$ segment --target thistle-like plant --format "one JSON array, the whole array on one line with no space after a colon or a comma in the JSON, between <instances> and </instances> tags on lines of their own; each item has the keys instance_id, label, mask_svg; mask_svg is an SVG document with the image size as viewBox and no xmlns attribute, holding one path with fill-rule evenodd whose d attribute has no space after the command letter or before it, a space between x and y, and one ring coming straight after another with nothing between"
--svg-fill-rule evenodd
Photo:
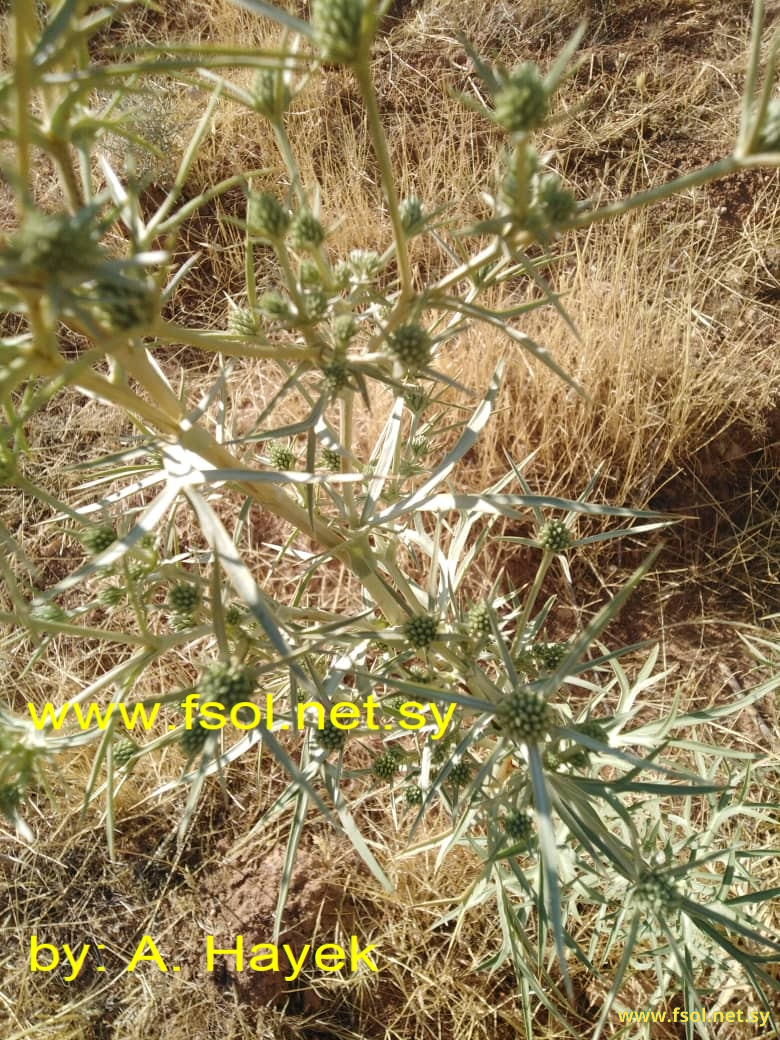
<instances>
[{"instance_id":1,"label":"thistle-like plant","mask_svg":"<svg viewBox=\"0 0 780 1040\"><path fill-rule=\"evenodd\" d=\"M370 0L314 0L312 25L262 0L240 0L243 6L274 19L288 32L287 46L239 55L255 76L250 90L223 72L240 57L219 47L142 51L116 65L92 62L88 42L127 4L108 4L89 14L67 0L46 6L11 0L13 67L0 81L0 100L14 153L2 166L16 199L17 225L0 243L3 306L23 320L22 331L1 341L0 401L4 414L0 475L8 486L36 500L84 549L72 571L41 591L3 564L10 600L0 619L44 655L54 639L86 639L123 652L74 699L162 705L169 724L131 752L117 744L115 728L53 732L0 708L0 808L25 836L25 794L45 785L53 755L87 744L96 749L85 798L104 791L109 849L114 852L115 788L162 747L177 742L186 762L179 784L189 789L177 837L185 841L204 782L232 761L262 745L287 773L291 784L261 822L290 817L287 862L292 864L310 808L342 827L374 875L386 885L385 872L353 818L345 778L404 801L415 828L436 803L453 825L430 842L442 853L463 842L481 857L483 870L453 915L494 899L505 940L493 963L511 957L523 994L556 1009L551 991L568 988L568 959L575 954L605 984L606 1010L617 1000L632 957L653 964L659 991L674 982L695 1011L701 974L742 968L766 1008L778 981L764 966L780 949L761 921L762 893L735 897L725 876L751 884L751 854L703 843L701 824L688 831L664 811L668 798L707 806L706 837L714 843L748 767L740 756L697 743L696 728L740 706L640 723L636 696L653 681L655 657L632 683L601 635L645 571L641 570L586 625L563 642L549 638L554 601L541 596L551 567L571 581L568 558L590 543L656 529L665 522L655 514L589 502L593 481L576 501L532 494L517 462L499 482L475 494L458 491L456 466L473 447L496 404L504 366L492 373L467 417L440 403L443 391L462 391L440 365L443 352L457 352L466 321L498 328L576 390L576 383L516 325L520 313L497 310L489 289L534 273L526 250L738 170L779 163L774 46L759 83L762 8L758 0L739 133L731 156L603 208L577 200L535 146L534 133L554 115L555 97L581 37L576 35L547 73L529 64L508 71L471 52L486 102L471 105L506 136L497 183L486 185L488 218L467 227L430 220L437 200L400 199L371 70L371 46L385 7ZM339 256L320 217L319 185L304 183L286 128L298 85L325 62L347 65L360 93L388 223L387 241ZM123 128L104 91L126 94L152 75L202 90L206 104L170 187L155 205L111 166L106 140ZM228 195L241 196L245 283L221 330L175 323L166 306L200 259L177 254L176 237L199 210ZM25 446L31 421L67 387L126 417L138 437L88 466L89 479L69 496L34 481ZM261 171L240 170L192 198L184 188L223 97L267 121L288 174L288 190L258 188ZM149 695L147 679L185 655L199 666L199 693L229 706L253 700L259 687L275 701L274 726L221 732L181 720L186 688ZM511 537L539 556L535 578L522 590L488 589L475 607L470 580L498 517L526 531ZM293 531L282 550L297 585L289 599L276 599L252 565L246 518L257 506ZM279 389L245 433L225 437L224 407L241 386L243 365L257 358L277 367ZM326 717L334 701L365 702L379 687L387 745L370 767L350 753L372 737L363 727L346 732ZM360 605L306 599L316 570L332 560L344 565L360 589ZM209 392L195 392L186 369L171 373L156 356L173 343L219 363ZM356 423L372 388L382 388L387 413L377 444L362 449ZM409 242L426 236L442 262L421 285L413 276ZM45 206L36 196L36 166L43 157L59 176L60 201ZM606 949L575 934L583 900L611 937ZM400 726L398 697L424 705L425 724L414 734ZM437 742L430 704L454 709L447 740ZM695 773L665 760L674 743L697 760ZM182 543L183 517L198 529L206 551ZM606 529L578 538L579 517L602 517ZM295 393L307 406L294 423L285 410ZM63 347L62 329L81 338L77 357ZM301 709L307 722L296 743L289 736ZM548 971L547 943L555 947L558 968ZM547 292L529 307L561 304ZM733 760L730 780L717 773L723 760ZM278 928L291 872L281 884ZM437 451L438 432L447 432L451 447Z\"/></svg>"}]
</instances>

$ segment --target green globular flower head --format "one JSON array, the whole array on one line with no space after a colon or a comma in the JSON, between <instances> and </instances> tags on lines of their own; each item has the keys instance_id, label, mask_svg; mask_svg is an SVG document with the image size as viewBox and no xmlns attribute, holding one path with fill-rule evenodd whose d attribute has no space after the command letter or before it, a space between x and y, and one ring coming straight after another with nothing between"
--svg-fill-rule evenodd
<instances>
[{"instance_id":1,"label":"green globular flower head","mask_svg":"<svg viewBox=\"0 0 780 1040\"><path fill-rule=\"evenodd\" d=\"M125 277L110 280L106 279L98 280L88 298L94 299L99 316L109 325L116 330L128 331L152 325L157 314L158 300L154 288L147 280Z\"/></svg>"},{"instance_id":2,"label":"green globular flower head","mask_svg":"<svg viewBox=\"0 0 780 1040\"><path fill-rule=\"evenodd\" d=\"M645 871L641 876L634 890L634 898L639 908L645 912L649 911L664 917L678 908L680 904L680 896L672 880L663 874L655 871Z\"/></svg>"},{"instance_id":3,"label":"green globular flower head","mask_svg":"<svg viewBox=\"0 0 780 1040\"><path fill-rule=\"evenodd\" d=\"M347 739L347 732L337 727L328 719L326 719L322 729L317 730L315 734L316 743L328 753L340 750L344 747Z\"/></svg>"},{"instance_id":4,"label":"green globular flower head","mask_svg":"<svg viewBox=\"0 0 780 1040\"><path fill-rule=\"evenodd\" d=\"M542 742L547 735L553 723L553 715L545 698L542 694L527 687L519 686L512 690L496 711L496 720L503 733L516 744L537 744Z\"/></svg>"},{"instance_id":5,"label":"green globular flower head","mask_svg":"<svg viewBox=\"0 0 780 1040\"><path fill-rule=\"evenodd\" d=\"M447 778L454 786L459 787L463 786L468 783L471 778L472 772L472 766L470 762L466 760L462 760L453 766L449 773Z\"/></svg>"},{"instance_id":6,"label":"green globular flower head","mask_svg":"<svg viewBox=\"0 0 780 1040\"><path fill-rule=\"evenodd\" d=\"M429 362L431 355L431 340L427 331L417 324L401 325L391 335L389 339L389 347L393 356L398 359L407 370L415 371L426 366Z\"/></svg>"},{"instance_id":7,"label":"green globular flower head","mask_svg":"<svg viewBox=\"0 0 780 1040\"><path fill-rule=\"evenodd\" d=\"M115 766L120 769L126 769L130 763L137 755L140 750L140 746L135 742L128 738L120 740L113 746L113 761Z\"/></svg>"},{"instance_id":8,"label":"green globular flower head","mask_svg":"<svg viewBox=\"0 0 780 1040\"><path fill-rule=\"evenodd\" d=\"M422 804L423 798L423 791L415 784L410 784L405 791L405 800L409 806L418 806Z\"/></svg>"},{"instance_id":9,"label":"green globular flower head","mask_svg":"<svg viewBox=\"0 0 780 1040\"><path fill-rule=\"evenodd\" d=\"M371 41L373 16L372 12L373 0L313 0L312 8L315 39L320 51L321 58L325 61L349 64L353 63L365 55Z\"/></svg>"},{"instance_id":10,"label":"green globular flower head","mask_svg":"<svg viewBox=\"0 0 780 1040\"><path fill-rule=\"evenodd\" d=\"M195 611L201 602L201 592L198 586L187 582L182 582L171 587L168 594L168 602L171 608L176 611L183 614L190 614Z\"/></svg>"},{"instance_id":11,"label":"green globular flower head","mask_svg":"<svg viewBox=\"0 0 780 1040\"><path fill-rule=\"evenodd\" d=\"M288 231L290 243L295 249L311 251L321 245L325 238L325 231L318 219L308 211L303 210L296 213L291 222Z\"/></svg>"},{"instance_id":12,"label":"green globular flower head","mask_svg":"<svg viewBox=\"0 0 780 1040\"><path fill-rule=\"evenodd\" d=\"M267 193L249 196L247 211L247 230L251 236L275 243L280 242L286 232L290 222L289 215L275 196Z\"/></svg>"},{"instance_id":13,"label":"green globular flower head","mask_svg":"<svg viewBox=\"0 0 780 1040\"><path fill-rule=\"evenodd\" d=\"M569 649L568 643L562 642L541 642L533 645L531 649L534 657L541 667L549 671L554 671L565 657Z\"/></svg>"},{"instance_id":14,"label":"green globular flower head","mask_svg":"<svg viewBox=\"0 0 780 1040\"><path fill-rule=\"evenodd\" d=\"M261 312L267 317L273 320L286 320L290 318L291 312L289 301L279 292L275 290L269 290L261 295L258 301L258 306Z\"/></svg>"},{"instance_id":15,"label":"green globular flower head","mask_svg":"<svg viewBox=\"0 0 780 1040\"><path fill-rule=\"evenodd\" d=\"M547 552L556 553L563 553L571 544L573 539L571 533L566 525L562 520L557 519L550 521L541 528L537 535L537 541L540 547Z\"/></svg>"},{"instance_id":16,"label":"green globular flower head","mask_svg":"<svg viewBox=\"0 0 780 1040\"><path fill-rule=\"evenodd\" d=\"M327 393L331 396L335 396L349 384L349 368L342 360L334 360L323 368L324 384Z\"/></svg>"},{"instance_id":17,"label":"green globular flower head","mask_svg":"<svg viewBox=\"0 0 780 1040\"><path fill-rule=\"evenodd\" d=\"M430 615L418 615L408 619L403 626L404 633L412 647L419 649L427 647L438 638L438 621Z\"/></svg>"},{"instance_id":18,"label":"green globular flower head","mask_svg":"<svg viewBox=\"0 0 780 1040\"><path fill-rule=\"evenodd\" d=\"M563 187L560 177L552 171L548 171L539 175L534 179L533 202L536 209L536 214L544 224L555 226L562 224L571 217L575 209L575 199L571 192Z\"/></svg>"},{"instance_id":19,"label":"green globular flower head","mask_svg":"<svg viewBox=\"0 0 780 1040\"><path fill-rule=\"evenodd\" d=\"M185 728L180 738L180 750L189 758L202 751L209 737L213 731L204 727L203 721L197 718L190 729Z\"/></svg>"},{"instance_id":20,"label":"green globular flower head","mask_svg":"<svg viewBox=\"0 0 780 1040\"><path fill-rule=\"evenodd\" d=\"M84 275L99 264L105 257L99 239L94 210L84 209L75 214L65 213L47 214L37 210L29 211L12 243L12 248L21 264L44 276L71 275Z\"/></svg>"},{"instance_id":21,"label":"green globular flower head","mask_svg":"<svg viewBox=\"0 0 780 1040\"><path fill-rule=\"evenodd\" d=\"M528 842L534 834L534 822L533 817L529 812L521 810L517 810L508 815L504 821L504 829L506 834L516 842Z\"/></svg>"},{"instance_id":22,"label":"green globular flower head","mask_svg":"<svg viewBox=\"0 0 780 1040\"><path fill-rule=\"evenodd\" d=\"M100 525L86 530L80 534L79 538L85 550L92 555L96 555L108 549L117 539L117 534L114 528L108 525Z\"/></svg>"},{"instance_id":23,"label":"green globular flower head","mask_svg":"<svg viewBox=\"0 0 780 1040\"><path fill-rule=\"evenodd\" d=\"M491 630L490 610L486 603L481 602L472 605L467 613L466 622L466 631L470 639L477 641L487 637L491 634Z\"/></svg>"},{"instance_id":24,"label":"green globular flower head","mask_svg":"<svg viewBox=\"0 0 780 1040\"><path fill-rule=\"evenodd\" d=\"M337 347L342 348L346 348L357 332L357 324L352 314L340 314L334 318L332 328L333 340Z\"/></svg>"},{"instance_id":25,"label":"green globular flower head","mask_svg":"<svg viewBox=\"0 0 780 1040\"><path fill-rule=\"evenodd\" d=\"M398 766L395 756L389 752L382 752L374 761L372 768L372 772L379 780L390 781L395 776Z\"/></svg>"},{"instance_id":26,"label":"green globular flower head","mask_svg":"<svg viewBox=\"0 0 780 1040\"><path fill-rule=\"evenodd\" d=\"M280 444L276 443L271 443L268 448L268 455L271 463L277 470L284 471L289 471L295 468L296 459L294 454L291 449Z\"/></svg>"},{"instance_id":27,"label":"green globular flower head","mask_svg":"<svg viewBox=\"0 0 780 1040\"><path fill-rule=\"evenodd\" d=\"M211 664L199 681L198 688L203 702L220 702L228 711L240 703L251 700L256 690L257 680L254 670L250 667L219 661Z\"/></svg>"},{"instance_id":28,"label":"green globular flower head","mask_svg":"<svg viewBox=\"0 0 780 1040\"><path fill-rule=\"evenodd\" d=\"M533 63L527 62L514 69L496 93L494 98L495 118L499 125L511 133L525 133L541 126L544 122L548 108L548 94L539 70Z\"/></svg>"},{"instance_id":29,"label":"green globular flower head","mask_svg":"<svg viewBox=\"0 0 780 1040\"><path fill-rule=\"evenodd\" d=\"M98 593L98 601L104 606L110 609L120 605L124 600L127 594L127 590L123 587L115 585L108 585Z\"/></svg>"},{"instance_id":30,"label":"green globular flower head","mask_svg":"<svg viewBox=\"0 0 780 1040\"><path fill-rule=\"evenodd\" d=\"M324 466L333 472L338 472L341 468L341 456L337 450L323 447L321 451L321 459Z\"/></svg>"}]
</instances>

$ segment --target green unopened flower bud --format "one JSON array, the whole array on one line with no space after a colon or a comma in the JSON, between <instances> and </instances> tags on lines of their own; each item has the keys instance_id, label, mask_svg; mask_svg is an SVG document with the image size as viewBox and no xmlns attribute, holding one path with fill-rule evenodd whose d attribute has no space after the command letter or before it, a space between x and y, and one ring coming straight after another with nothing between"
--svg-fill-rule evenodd
<instances>
[{"instance_id":1,"label":"green unopened flower bud","mask_svg":"<svg viewBox=\"0 0 780 1040\"><path fill-rule=\"evenodd\" d=\"M298 275L298 280L301 286L305 288L315 286L319 287L322 283L321 273L315 262L308 260L304 260L299 264Z\"/></svg>"},{"instance_id":2,"label":"green unopened flower bud","mask_svg":"<svg viewBox=\"0 0 780 1040\"><path fill-rule=\"evenodd\" d=\"M496 721L500 728L509 739L518 744L540 743L547 735L553 722L553 715L545 698L542 694L527 687L518 686L512 690L496 711Z\"/></svg>"},{"instance_id":3,"label":"green unopened flower bud","mask_svg":"<svg viewBox=\"0 0 780 1040\"><path fill-rule=\"evenodd\" d=\"M768 103L764 120L758 137L757 146L759 152L773 152L780 151L780 96L774 96Z\"/></svg>"},{"instance_id":4,"label":"green unopened flower bud","mask_svg":"<svg viewBox=\"0 0 780 1040\"><path fill-rule=\"evenodd\" d=\"M401 325L391 335L389 339L389 347L392 354L409 370L415 371L426 366L429 362L431 357L431 340L426 330L417 324Z\"/></svg>"},{"instance_id":5,"label":"green unopened flower bud","mask_svg":"<svg viewBox=\"0 0 780 1040\"><path fill-rule=\"evenodd\" d=\"M511 133L525 133L542 125L546 117L548 105L548 95L542 78L536 66L532 63L527 62L514 69L504 83L497 91L494 98L495 114L496 121L505 129Z\"/></svg>"},{"instance_id":6,"label":"green unopened flower bud","mask_svg":"<svg viewBox=\"0 0 780 1040\"><path fill-rule=\"evenodd\" d=\"M362 58L370 43L370 28L372 17L370 6L374 0L313 0L313 18L315 37L323 60L348 64Z\"/></svg>"},{"instance_id":7,"label":"green unopened flower bud","mask_svg":"<svg viewBox=\"0 0 780 1040\"><path fill-rule=\"evenodd\" d=\"M531 649L533 654L537 661L548 671L554 671L565 657L569 649L568 643L562 642L546 642L534 644Z\"/></svg>"},{"instance_id":8,"label":"green unopened flower bud","mask_svg":"<svg viewBox=\"0 0 780 1040\"><path fill-rule=\"evenodd\" d=\"M412 647L420 649L428 646L438 638L438 623L435 617L428 615L418 615L408 619L403 626L404 633Z\"/></svg>"},{"instance_id":9,"label":"green unopened flower bud","mask_svg":"<svg viewBox=\"0 0 780 1040\"><path fill-rule=\"evenodd\" d=\"M399 212L403 229L406 233L410 237L419 233L422 229L424 225L424 217L422 205L419 199L413 196L402 200L399 206Z\"/></svg>"},{"instance_id":10,"label":"green unopened flower bud","mask_svg":"<svg viewBox=\"0 0 780 1040\"><path fill-rule=\"evenodd\" d=\"M108 549L117 539L117 534L114 528L108 525L102 525L86 529L79 536L81 542L85 550L92 555L96 555Z\"/></svg>"},{"instance_id":11,"label":"green unopened flower bud","mask_svg":"<svg viewBox=\"0 0 780 1040\"><path fill-rule=\"evenodd\" d=\"M158 304L157 295L151 283L141 279L124 278L113 280L99 280L88 297L95 300L96 309L107 324L116 329L126 331L136 328L143 328L153 323L157 314Z\"/></svg>"},{"instance_id":12,"label":"green unopened flower bud","mask_svg":"<svg viewBox=\"0 0 780 1040\"><path fill-rule=\"evenodd\" d=\"M447 778L450 783L457 787L465 786L471 778L472 772L472 766L470 761L466 760L461 760L452 767Z\"/></svg>"},{"instance_id":13,"label":"green unopened flower bud","mask_svg":"<svg viewBox=\"0 0 780 1040\"><path fill-rule=\"evenodd\" d=\"M347 386L349 382L349 369L345 362L338 360L334 360L323 368L324 382L325 389L329 395L334 396Z\"/></svg>"},{"instance_id":14,"label":"green unopened flower bud","mask_svg":"<svg viewBox=\"0 0 780 1040\"><path fill-rule=\"evenodd\" d=\"M266 316L274 320L289 320L291 313L290 302L280 293L274 290L270 290L262 294L258 301L258 306L261 312Z\"/></svg>"},{"instance_id":15,"label":"green unopened flower bud","mask_svg":"<svg viewBox=\"0 0 780 1040\"><path fill-rule=\"evenodd\" d=\"M348 273L357 283L364 284L372 282L377 276L381 268L381 258L377 252L370 250L357 249L350 251L346 262Z\"/></svg>"},{"instance_id":16,"label":"green unopened flower bud","mask_svg":"<svg viewBox=\"0 0 780 1040\"><path fill-rule=\"evenodd\" d=\"M121 604L126 599L127 591L124 587L113 585L109 585L101 590L98 594L98 601L104 606L111 609Z\"/></svg>"},{"instance_id":17,"label":"green unopened flower bud","mask_svg":"<svg viewBox=\"0 0 780 1040\"><path fill-rule=\"evenodd\" d=\"M533 204L536 208L536 214L542 222L554 227L567 221L572 215L575 209L575 199L571 192L563 187L560 177L552 171L548 171L537 176L534 181Z\"/></svg>"},{"instance_id":18,"label":"green unopened flower bud","mask_svg":"<svg viewBox=\"0 0 780 1040\"><path fill-rule=\"evenodd\" d=\"M189 729L185 728L180 739L180 750L189 758L202 751L209 737L213 731L204 727L204 721L196 718Z\"/></svg>"},{"instance_id":19,"label":"green unopened flower bud","mask_svg":"<svg viewBox=\"0 0 780 1040\"><path fill-rule=\"evenodd\" d=\"M19 263L31 268L31 274L39 273L44 276L69 275L85 275L104 260L104 253L99 243L99 231L96 225L95 212L91 209L84 209L75 214L66 213L46 214L36 210L27 213L19 230L12 243L12 249Z\"/></svg>"},{"instance_id":20,"label":"green unopened flower bud","mask_svg":"<svg viewBox=\"0 0 780 1040\"><path fill-rule=\"evenodd\" d=\"M248 232L251 236L267 240L273 243L281 241L289 225L290 219L287 212L273 195L266 193L256 195L250 195L247 210L247 226Z\"/></svg>"},{"instance_id":21,"label":"green unopened flower bud","mask_svg":"<svg viewBox=\"0 0 780 1040\"><path fill-rule=\"evenodd\" d=\"M341 314L334 317L332 328L334 343L341 348L345 348L354 337L357 331L357 324L352 314Z\"/></svg>"},{"instance_id":22,"label":"green unopened flower bud","mask_svg":"<svg viewBox=\"0 0 780 1040\"><path fill-rule=\"evenodd\" d=\"M302 296L303 312L300 317L308 322L313 322L317 321L323 317L327 311L328 303L328 296L322 288L316 286L311 288Z\"/></svg>"},{"instance_id":23,"label":"green unopened flower bud","mask_svg":"<svg viewBox=\"0 0 780 1040\"><path fill-rule=\"evenodd\" d=\"M418 806L422 804L423 798L423 791L415 784L410 784L405 791L405 800L409 806Z\"/></svg>"},{"instance_id":24,"label":"green unopened flower bud","mask_svg":"<svg viewBox=\"0 0 780 1040\"><path fill-rule=\"evenodd\" d=\"M228 317L228 331L236 335L249 337L257 335L258 331L258 323L255 315L250 309L242 308L232 307Z\"/></svg>"},{"instance_id":25,"label":"green unopened flower bud","mask_svg":"<svg viewBox=\"0 0 780 1040\"><path fill-rule=\"evenodd\" d=\"M289 106L291 99L290 92L284 80L283 74L278 70L259 70L255 77L252 94L255 109L272 122L280 120Z\"/></svg>"},{"instance_id":26,"label":"green unopened flower bud","mask_svg":"<svg viewBox=\"0 0 780 1040\"><path fill-rule=\"evenodd\" d=\"M319 246L325 240L325 232L318 219L309 212L304 210L296 213L289 226L289 237L291 245L296 249L303 250L312 250Z\"/></svg>"},{"instance_id":27,"label":"green unopened flower bud","mask_svg":"<svg viewBox=\"0 0 780 1040\"><path fill-rule=\"evenodd\" d=\"M573 539L570 531L562 520L557 519L548 522L538 531L537 538L538 545L547 552L556 553L563 553L571 544Z\"/></svg>"},{"instance_id":28,"label":"green unopened flower bud","mask_svg":"<svg viewBox=\"0 0 780 1040\"><path fill-rule=\"evenodd\" d=\"M117 741L113 748L113 761L116 768L126 770L132 761L137 755L140 750L140 746L131 739L128 738Z\"/></svg>"}]
</instances>

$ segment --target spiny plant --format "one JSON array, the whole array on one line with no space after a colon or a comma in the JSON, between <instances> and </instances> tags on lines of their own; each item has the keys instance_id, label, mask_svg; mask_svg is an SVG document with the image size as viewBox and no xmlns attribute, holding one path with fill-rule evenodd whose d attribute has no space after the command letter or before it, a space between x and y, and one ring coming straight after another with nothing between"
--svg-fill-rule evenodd
<instances>
[{"instance_id":1,"label":"spiny plant","mask_svg":"<svg viewBox=\"0 0 780 1040\"><path fill-rule=\"evenodd\" d=\"M606 992L600 1032L629 972L655 971L657 994L679 989L688 1012L700 1011L703 992L739 966L770 1012L780 945L761 921L768 895L754 890L751 871L763 854L718 833L741 816L750 774L746 756L696 741L695 730L765 695L764 686L726 707L639 722L639 694L659 679L654 652L632 682L619 661L628 648L607 651L600 638L653 558L583 627L562 644L546 636L556 601L540 599L551 566L572 582L567 559L589 543L659 529L663 517L588 501L595 477L576 501L532 494L519 463L480 495L458 491L456 468L487 424L502 381L500 365L465 420L446 395L471 394L442 371L442 354L455 352L469 323L484 323L580 392L579 386L516 324L524 313L547 304L563 310L533 262L562 236L740 170L779 165L774 41L760 79L762 7L757 1L739 130L731 156L608 206L576 199L533 136L556 116L554 99L581 40L578 32L546 73L528 62L510 71L467 48L482 84L481 100L463 99L504 135L498 178L483 193L489 213L467 227L447 222L434 199L400 198L372 73L370 48L387 5L367 0L314 0L311 24L261 0L240 0L243 7L274 20L285 30L281 45L265 49L143 48L115 63L92 61L89 44L132 0L86 12L79 0L37 5L11 0L13 67L0 78L0 101L13 153L4 152L3 173L15 196L17 223L0 241L1 302L19 330L2 338L0 471L7 490L34 498L82 549L81 563L47 588L36 588L12 532L3 525L6 642L37 645L29 670L60 640L85 639L118 649L115 665L82 688L73 705L105 697L128 708L161 706L170 722L132 749L117 742L117 724L62 732L0 707L0 807L30 841L24 800L49 784L57 754L95 745L85 801L104 794L109 852L114 853L115 793L132 766L177 741L187 763L179 783L189 788L177 837L184 842L206 779L259 745L277 759L291 781L260 825L294 810L276 920L278 931L293 864L310 808L344 830L379 881L386 875L355 821L345 781L364 777L367 789L401 796L416 828L436 803L452 823L448 832L422 844L445 852L464 843L482 859L482 870L453 916L493 899L505 938L491 965L512 959L531 1037L535 997L568 1029L563 1010L571 955L590 969ZM389 228L385 245L337 255L320 214L319 185L304 182L286 127L299 89L324 62L348 66L361 95ZM171 321L167 306L199 258L178 259L177 239L200 210L243 192L244 287L230 303L223 331ZM201 89L208 101L163 198L155 202L109 161L117 134L145 146L121 116L123 98L142 92L145 77ZM90 478L69 497L35 481L27 452L30 423L67 389L125 416L135 430L135 443L80 467ZM268 122L289 178L286 186L261 191L262 171L242 170L190 197L188 179L223 98ZM475 607L471 575L499 517L528 531L514 538L540 556L530 586L501 593L499 580ZM297 584L288 601L262 589L248 559L245 517L255 505L288 525L287 559ZM241 385L243 365L260 360L278 371L278 390L245 434L224 437L223 412ZM315 573L328 560L344 564L360 587L361 604L352 609L306 597ZM201 675L195 688L144 696L156 668L185 656ZM195 392L190 372L164 359L171 343L217 362L209 392ZM334 704L366 705L373 697L386 742L377 755L373 722L338 725ZM413 275L409 243L426 235L442 261L423 285ZM201 714L187 715L188 696L206 698L238 712L218 733ZM356 420L369 403L387 417L375 445L362 450ZM43 159L56 171L62 193L56 208L36 196L36 168ZM496 291L524 278L538 290L529 303L499 307ZM208 550L184 549L180 532L185 511ZM260 690L273 701L273 725L263 725L251 709ZM587 903L600 935L584 945L576 927ZM618 521L618 526L577 537L581 517ZM295 393L308 405L294 424L279 418ZM254 86L244 87L224 69L251 69ZM673 748L692 760L691 771L668 761ZM228 495L237 506L231 523L217 505ZM446 738L435 715L447 712Z\"/></svg>"}]
</instances>

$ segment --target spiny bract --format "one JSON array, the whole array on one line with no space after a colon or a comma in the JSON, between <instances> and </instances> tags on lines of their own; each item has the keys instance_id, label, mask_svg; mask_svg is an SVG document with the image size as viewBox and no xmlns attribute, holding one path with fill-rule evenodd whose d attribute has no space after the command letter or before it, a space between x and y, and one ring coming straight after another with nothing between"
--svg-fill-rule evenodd
<instances>
[{"instance_id":1,"label":"spiny bract","mask_svg":"<svg viewBox=\"0 0 780 1040\"><path fill-rule=\"evenodd\" d=\"M198 689L204 702L219 702L229 709L242 702L249 701L255 693L257 682L256 675L251 667L219 661L210 665L198 683Z\"/></svg>"},{"instance_id":2,"label":"spiny bract","mask_svg":"<svg viewBox=\"0 0 780 1040\"><path fill-rule=\"evenodd\" d=\"M551 710L545 698L542 694L527 687L519 686L512 690L496 711L496 720L506 736L516 743L539 743L545 738L552 724L553 718Z\"/></svg>"},{"instance_id":3,"label":"spiny bract","mask_svg":"<svg viewBox=\"0 0 780 1040\"><path fill-rule=\"evenodd\" d=\"M408 619L403 627L404 633L413 648L425 648L435 641L438 635L438 622L432 615L420 615Z\"/></svg>"}]
</instances>

